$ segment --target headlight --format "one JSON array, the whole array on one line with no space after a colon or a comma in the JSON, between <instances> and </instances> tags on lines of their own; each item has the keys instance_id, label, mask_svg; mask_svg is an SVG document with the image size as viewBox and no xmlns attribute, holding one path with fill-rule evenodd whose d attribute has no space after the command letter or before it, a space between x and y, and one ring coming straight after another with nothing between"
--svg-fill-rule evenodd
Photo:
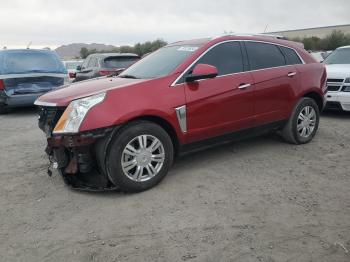
<instances>
[{"instance_id":1,"label":"headlight","mask_svg":"<svg viewBox=\"0 0 350 262\"><path fill-rule=\"evenodd\" d=\"M88 111L96 105L104 100L106 93L101 93L99 94L72 101L66 109L55 127L53 133L55 134L74 133L78 133L80 126L84 119Z\"/></svg>"},{"instance_id":2,"label":"headlight","mask_svg":"<svg viewBox=\"0 0 350 262\"><path fill-rule=\"evenodd\" d=\"M345 79L345 83L350 83L350 77Z\"/></svg>"}]
</instances>

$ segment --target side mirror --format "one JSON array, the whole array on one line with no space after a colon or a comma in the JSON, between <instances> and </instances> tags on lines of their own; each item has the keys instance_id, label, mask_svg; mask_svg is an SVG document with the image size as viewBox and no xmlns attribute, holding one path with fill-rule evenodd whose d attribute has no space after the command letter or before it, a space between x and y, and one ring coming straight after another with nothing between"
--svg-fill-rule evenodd
<instances>
[{"instance_id":1,"label":"side mirror","mask_svg":"<svg viewBox=\"0 0 350 262\"><path fill-rule=\"evenodd\" d=\"M198 80L205 79L214 78L218 75L218 71L216 67L208 64L197 64L194 68L191 74L186 77L186 82L192 82Z\"/></svg>"},{"instance_id":2,"label":"side mirror","mask_svg":"<svg viewBox=\"0 0 350 262\"><path fill-rule=\"evenodd\" d=\"M79 64L76 68L77 71L81 71L82 68Z\"/></svg>"}]
</instances>

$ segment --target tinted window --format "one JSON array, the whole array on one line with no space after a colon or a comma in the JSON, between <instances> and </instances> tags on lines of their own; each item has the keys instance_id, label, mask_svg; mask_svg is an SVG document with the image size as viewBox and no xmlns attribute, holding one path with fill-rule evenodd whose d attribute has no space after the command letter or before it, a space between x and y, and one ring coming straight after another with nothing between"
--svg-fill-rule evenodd
<instances>
[{"instance_id":1,"label":"tinted window","mask_svg":"<svg viewBox=\"0 0 350 262\"><path fill-rule=\"evenodd\" d=\"M136 78L142 78L147 79L160 77L168 75L179 65L188 57L192 55L198 48L200 46L188 45L182 46L170 46L164 47L150 54L131 66L118 76L121 77L125 77L132 76Z\"/></svg>"},{"instance_id":2,"label":"tinted window","mask_svg":"<svg viewBox=\"0 0 350 262\"><path fill-rule=\"evenodd\" d=\"M240 72L244 71L243 70L243 60L240 45L238 42L228 42L219 45L213 48L206 53L196 64L207 64L215 66L218 70L218 76L222 75Z\"/></svg>"},{"instance_id":3,"label":"tinted window","mask_svg":"<svg viewBox=\"0 0 350 262\"><path fill-rule=\"evenodd\" d=\"M92 57L89 62L87 67L89 68L96 67L97 67L97 58L93 57Z\"/></svg>"},{"instance_id":4,"label":"tinted window","mask_svg":"<svg viewBox=\"0 0 350 262\"><path fill-rule=\"evenodd\" d=\"M133 64L134 63L140 59L137 57L109 57L104 59L104 67L109 68L126 68Z\"/></svg>"},{"instance_id":5,"label":"tinted window","mask_svg":"<svg viewBox=\"0 0 350 262\"><path fill-rule=\"evenodd\" d=\"M294 50L289 48L280 46L281 49L285 56L287 61L286 61L288 65L298 64L302 64L302 62L301 60Z\"/></svg>"},{"instance_id":6,"label":"tinted window","mask_svg":"<svg viewBox=\"0 0 350 262\"><path fill-rule=\"evenodd\" d=\"M87 66L89 63L89 62L92 58L91 57L87 57L84 61L82 65L82 68L87 68Z\"/></svg>"},{"instance_id":7,"label":"tinted window","mask_svg":"<svg viewBox=\"0 0 350 262\"><path fill-rule=\"evenodd\" d=\"M0 74L11 74L34 73L41 73L39 72L48 73L65 73L67 72L63 64L58 57L57 54L51 51L41 50L7 50L5 51L0 51Z\"/></svg>"},{"instance_id":8,"label":"tinted window","mask_svg":"<svg viewBox=\"0 0 350 262\"><path fill-rule=\"evenodd\" d=\"M279 48L276 46L271 44L252 42L245 42L246 46L251 70L255 70L260 69L275 67L286 65L285 59Z\"/></svg>"}]
</instances>

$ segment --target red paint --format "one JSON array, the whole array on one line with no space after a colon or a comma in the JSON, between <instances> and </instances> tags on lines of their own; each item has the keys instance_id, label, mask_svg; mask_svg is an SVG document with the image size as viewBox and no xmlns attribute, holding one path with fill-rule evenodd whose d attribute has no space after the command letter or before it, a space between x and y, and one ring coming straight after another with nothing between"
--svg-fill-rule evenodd
<instances>
[{"instance_id":1,"label":"red paint","mask_svg":"<svg viewBox=\"0 0 350 262\"><path fill-rule=\"evenodd\" d=\"M0 90L4 90L5 89L5 85L3 80L0 79Z\"/></svg>"},{"instance_id":2,"label":"red paint","mask_svg":"<svg viewBox=\"0 0 350 262\"><path fill-rule=\"evenodd\" d=\"M218 71L216 67L206 64L197 64L193 70L192 75L217 75L218 73Z\"/></svg>"},{"instance_id":3,"label":"red paint","mask_svg":"<svg viewBox=\"0 0 350 262\"><path fill-rule=\"evenodd\" d=\"M205 40L203 45L173 71L170 75L156 79L143 79L105 78L77 83L69 87L48 93L39 98L40 101L55 103L59 106L66 106L73 100L106 91L107 93L105 100L91 109L80 127L80 131L85 131L119 125L140 117L151 116L161 118L169 123L174 129L181 144L197 141L222 134L268 123L288 118L291 114L294 106L301 97L308 93L313 92L323 100L325 88L325 66L318 63L304 50L297 45L286 41L263 37L233 36L227 36L211 40ZM180 74L211 46L226 40L253 40L279 44L294 48L306 63L302 65L296 65L245 72L171 86ZM187 134L181 131L175 111L175 108L183 105L187 105ZM203 74L217 72L214 66L198 65L193 73ZM250 88L242 89L238 88L243 84L250 84ZM193 41L183 42L183 44L198 43L199 39ZM297 73L292 77L288 77L288 73Z\"/></svg>"}]
</instances>

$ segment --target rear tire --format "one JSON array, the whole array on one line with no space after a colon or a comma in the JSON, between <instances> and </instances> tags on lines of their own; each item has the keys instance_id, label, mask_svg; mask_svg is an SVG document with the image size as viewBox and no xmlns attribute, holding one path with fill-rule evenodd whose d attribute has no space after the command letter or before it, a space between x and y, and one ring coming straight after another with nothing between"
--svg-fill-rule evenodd
<instances>
[{"instance_id":1,"label":"rear tire","mask_svg":"<svg viewBox=\"0 0 350 262\"><path fill-rule=\"evenodd\" d=\"M2 104L0 104L0 114L4 114L8 113L8 109L6 105Z\"/></svg>"},{"instance_id":2,"label":"rear tire","mask_svg":"<svg viewBox=\"0 0 350 262\"><path fill-rule=\"evenodd\" d=\"M120 130L113 138L108 147L106 159L106 167L108 176L112 183L125 192L140 192L151 188L159 183L166 175L173 161L174 151L171 139L166 131L161 127L154 123L146 121L138 121L127 125Z\"/></svg>"},{"instance_id":3,"label":"rear tire","mask_svg":"<svg viewBox=\"0 0 350 262\"><path fill-rule=\"evenodd\" d=\"M284 140L289 143L294 144L304 144L310 142L313 138L318 130L320 114L318 106L316 102L312 99L307 97L302 97L299 101L295 107L290 118L287 123L284 127L281 134Z\"/></svg>"}]
</instances>

